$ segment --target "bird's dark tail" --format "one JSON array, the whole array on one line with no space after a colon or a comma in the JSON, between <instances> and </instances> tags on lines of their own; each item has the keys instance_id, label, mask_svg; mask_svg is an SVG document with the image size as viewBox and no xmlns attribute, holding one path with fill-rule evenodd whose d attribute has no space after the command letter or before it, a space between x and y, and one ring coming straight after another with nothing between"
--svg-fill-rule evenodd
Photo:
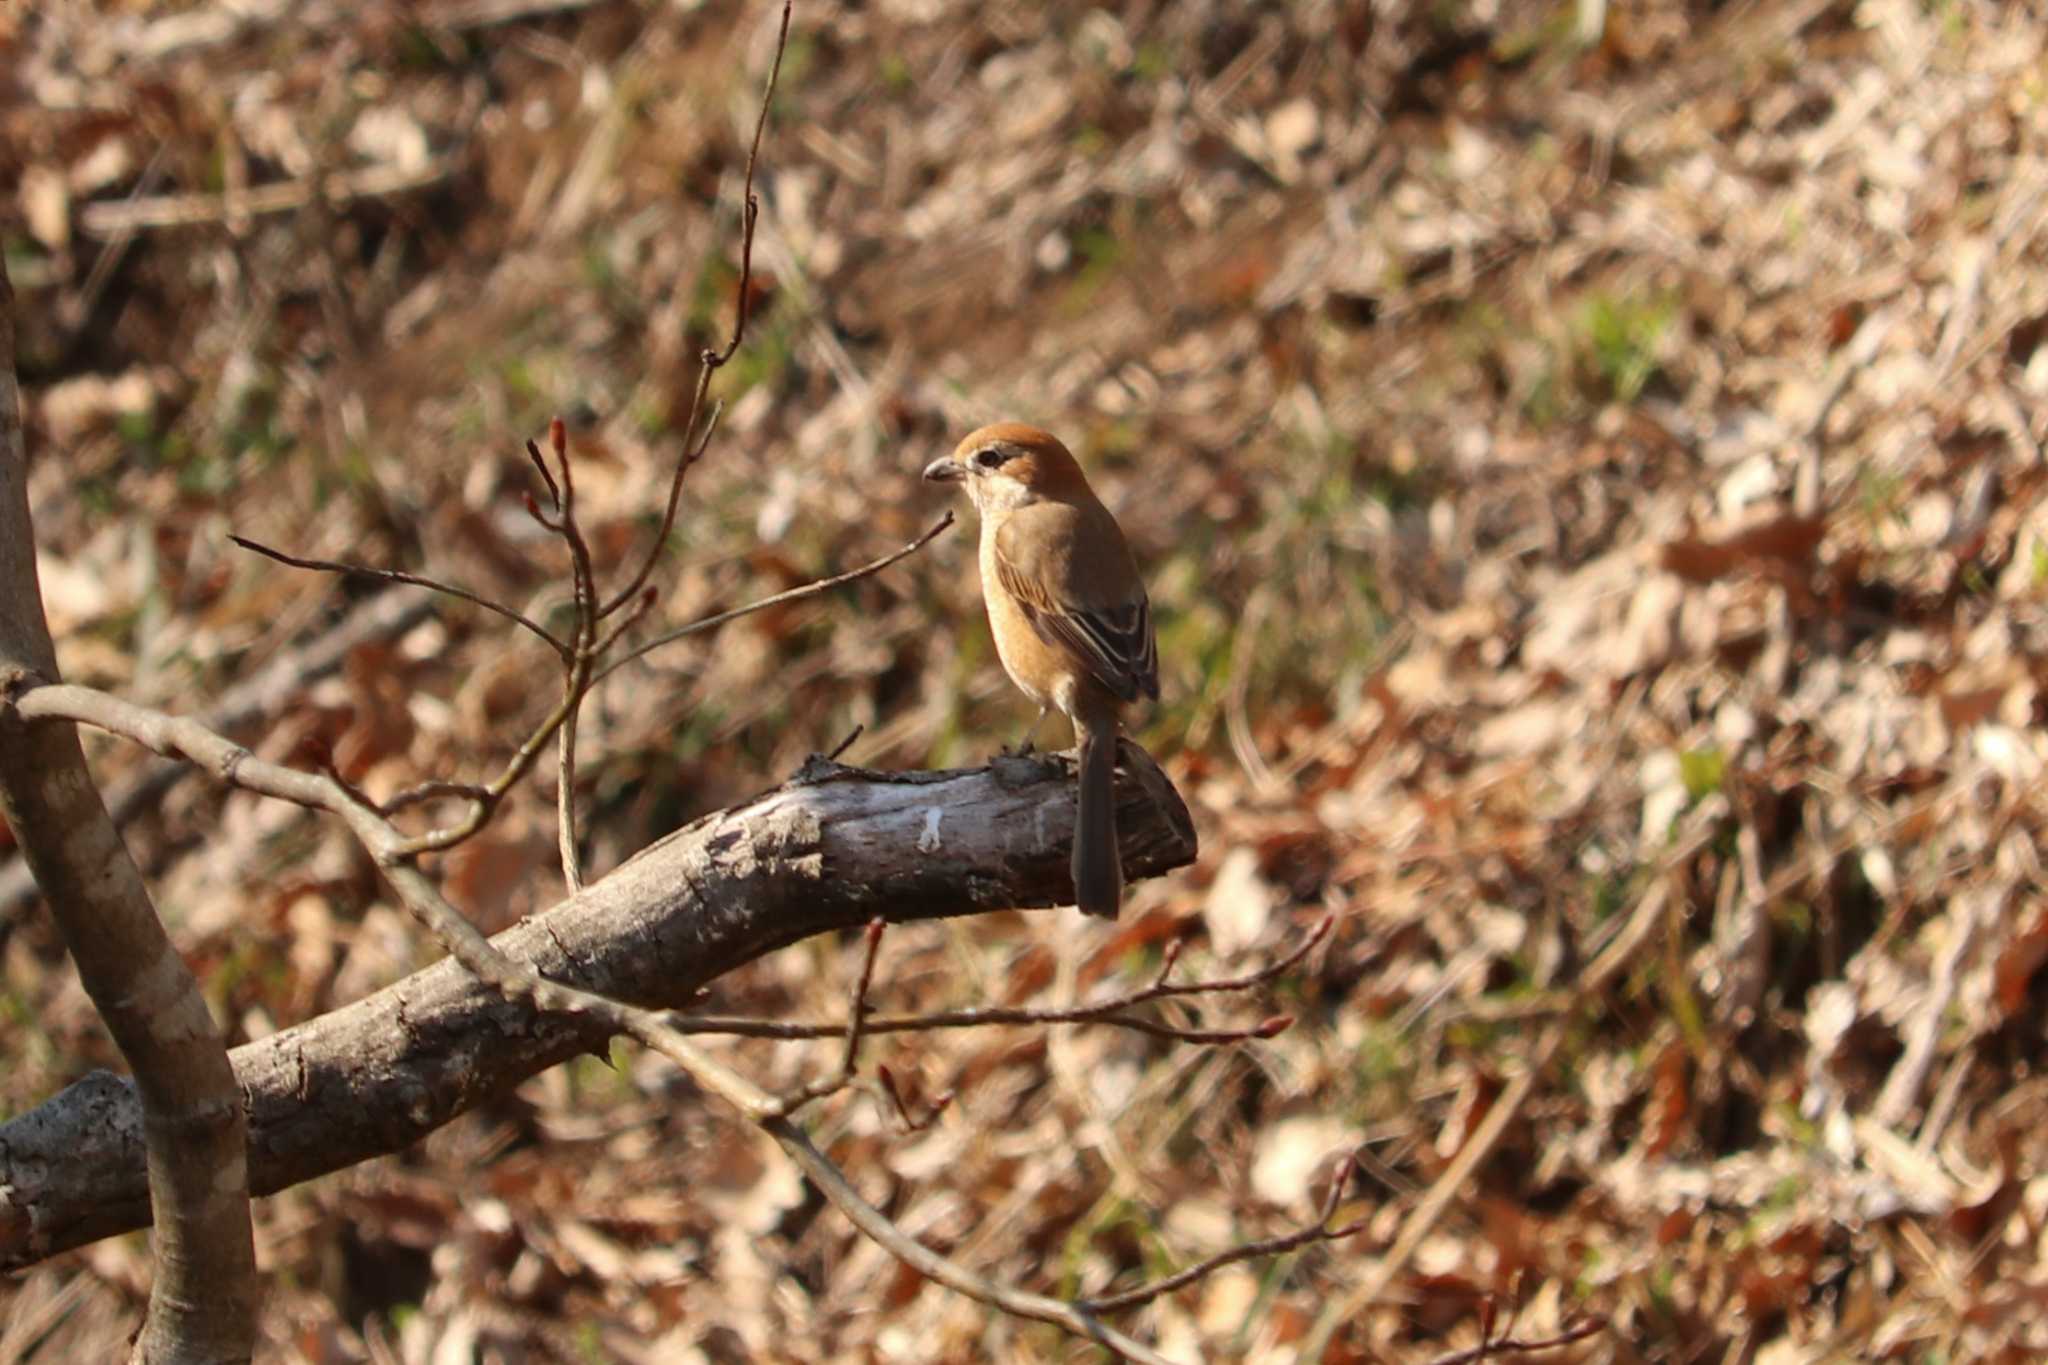
<instances>
[{"instance_id":1,"label":"bird's dark tail","mask_svg":"<svg viewBox=\"0 0 2048 1365\"><path fill-rule=\"evenodd\" d=\"M1079 727L1079 787L1076 829L1072 853L1072 871L1077 906L1084 914L1115 920L1120 904L1123 882L1115 819L1114 773L1117 750L1116 728L1113 721L1105 731L1090 727Z\"/></svg>"}]
</instances>

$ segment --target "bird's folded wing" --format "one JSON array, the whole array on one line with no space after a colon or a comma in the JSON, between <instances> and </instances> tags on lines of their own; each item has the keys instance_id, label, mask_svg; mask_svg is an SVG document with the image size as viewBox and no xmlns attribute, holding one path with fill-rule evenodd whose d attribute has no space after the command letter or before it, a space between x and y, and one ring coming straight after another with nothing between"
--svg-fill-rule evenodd
<instances>
[{"instance_id":1,"label":"bird's folded wing","mask_svg":"<svg viewBox=\"0 0 2048 1365\"><path fill-rule=\"evenodd\" d=\"M1141 693L1155 699L1159 696L1155 638L1147 599L1140 587L1134 600L1101 606L1085 606L1055 597L1045 576L1022 571L1006 553L999 537L995 565L1003 587L1017 602L1040 638L1075 655L1107 690L1124 702L1134 702Z\"/></svg>"}]
</instances>

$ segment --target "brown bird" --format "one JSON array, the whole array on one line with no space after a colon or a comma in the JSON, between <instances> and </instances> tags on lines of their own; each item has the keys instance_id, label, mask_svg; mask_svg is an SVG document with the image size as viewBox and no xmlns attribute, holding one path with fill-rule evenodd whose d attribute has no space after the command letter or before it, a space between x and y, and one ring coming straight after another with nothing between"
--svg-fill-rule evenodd
<instances>
[{"instance_id":1,"label":"brown bird","mask_svg":"<svg viewBox=\"0 0 2048 1365\"><path fill-rule=\"evenodd\" d=\"M1156 646L1146 592L1118 523L1093 493L1075 457L1053 435L1029 425L1007 422L983 427L963 439L951 456L933 461L923 472L927 481L962 483L982 517L979 557L983 594L998 654L1012 681L1040 707L1024 746L1027 750L1048 709L1055 706L1071 720L1078 740L1080 777L1072 869L1077 907L1089 915L1116 918L1122 890L1113 790L1119 707L1143 696L1158 699Z\"/></svg>"}]
</instances>

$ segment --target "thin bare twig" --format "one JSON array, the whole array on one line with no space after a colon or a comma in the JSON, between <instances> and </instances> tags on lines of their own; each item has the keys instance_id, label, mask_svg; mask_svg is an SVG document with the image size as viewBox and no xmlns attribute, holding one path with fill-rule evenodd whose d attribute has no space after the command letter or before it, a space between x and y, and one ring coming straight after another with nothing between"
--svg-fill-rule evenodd
<instances>
[{"instance_id":1,"label":"thin bare twig","mask_svg":"<svg viewBox=\"0 0 2048 1365\"><path fill-rule=\"evenodd\" d=\"M1098 1002L1060 1007L983 1007L866 1019L861 1027L868 1035L999 1026L1046 1026L1060 1024L1096 1024L1114 1026L1182 1042L1215 1046L1277 1036L1293 1023L1291 1015L1275 1015L1247 1028L1205 1030L1180 1026L1129 1014L1130 1009L1157 1001L1204 994L1247 992L1292 970L1329 935L1335 921L1326 917L1295 948L1266 966L1242 976L1174 983L1168 979L1178 958L1178 943L1168 949L1163 967L1151 985ZM732 1035L787 1041L819 1039L844 1034L849 1024L774 1021L742 1016L674 1015L670 1021L679 1031L693 1035Z\"/></svg>"},{"instance_id":2,"label":"thin bare twig","mask_svg":"<svg viewBox=\"0 0 2048 1365\"><path fill-rule=\"evenodd\" d=\"M614 623L609 631L592 646L591 653L594 659L603 660L616 645L620 639L642 620L658 599L658 590L652 587L644 589L639 600L631 611Z\"/></svg>"},{"instance_id":3,"label":"thin bare twig","mask_svg":"<svg viewBox=\"0 0 2048 1365\"><path fill-rule=\"evenodd\" d=\"M857 723L849 733L825 756L828 761L836 761L843 756L864 732L865 725Z\"/></svg>"},{"instance_id":4,"label":"thin bare twig","mask_svg":"<svg viewBox=\"0 0 2048 1365\"><path fill-rule=\"evenodd\" d=\"M837 1165L831 1162L790 1119L763 1120L762 1125L805 1174L858 1229L906 1265L938 1283L973 1300L1016 1316L1045 1322L1095 1342L1140 1365L1173 1365L1167 1357L1101 1321L1094 1313L1081 1305L997 1283L932 1250L906 1233L858 1192Z\"/></svg>"},{"instance_id":5,"label":"thin bare twig","mask_svg":"<svg viewBox=\"0 0 2048 1365\"><path fill-rule=\"evenodd\" d=\"M1330 1225L1355 1168L1355 1160L1347 1155L1334 1176L1316 1221L1295 1231L1239 1245L1222 1251L1174 1274L1122 1293L1083 1300L1079 1303L1093 1313L1119 1311L1135 1307L1196 1282L1225 1265L1262 1256L1282 1254L1309 1243L1340 1240L1360 1230L1365 1225L1363 1218L1332 1229Z\"/></svg>"},{"instance_id":6,"label":"thin bare twig","mask_svg":"<svg viewBox=\"0 0 2048 1365\"><path fill-rule=\"evenodd\" d=\"M472 810L462 819L450 825L432 829L405 841L400 851L408 856L446 850L468 839L486 824L506 795L531 769L547 742L552 739L589 686L587 677L579 693L572 697L568 691L507 762L506 766L489 783L474 785L431 780L390 799L379 812L380 816L423 800L439 797L458 797L472 801Z\"/></svg>"},{"instance_id":7,"label":"thin bare twig","mask_svg":"<svg viewBox=\"0 0 2048 1365\"><path fill-rule=\"evenodd\" d=\"M379 804L379 813L388 817L417 804L436 799L462 799L477 802L487 802L493 799L486 785L434 778L398 793Z\"/></svg>"},{"instance_id":8,"label":"thin bare twig","mask_svg":"<svg viewBox=\"0 0 2048 1365\"><path fill-rule=\"evenodd\" d=\"M566 887L572 893L584 886L580 868L578 824L575 800L577 759L576 750L581 703L594 688L593 670L618 641L643 618L658 596L654 588L645 589L634 605L600 640L589 638L600 624L594 612L595 594L594 589L578 601L577 655L564 679L566 713L558 733L557 817L558 853ZM573 524L565 510L564 523L573 529Z\"/></svg>"},{"instance_id":9,"label":"thin bare twig","mask_svg":"<svg viewBox=\"0 0 2048 1365\"><path fill-rule=\"evenodd\" d=\"M552 534L561 535L563 528L561 522L547 514L529 492L524 499L526 509L534 521Z\"/></svg>"},{"instance_id":10,"label":"thin bare twig","mask_svg":"<svg viewBox=\"0 0 2048 1365\"><path fill-rule=\"evenodd\" d=\"M814 1101L842 1090L851 1083L856 1073L869 992L885 926L884 921L878 918L869 922L864 931L863 960L851 992L848 1019L842 1030L845 1039L840 1064L834 1072L779 1099L776 1111L779 1117L788 1117Z\"/></svg>"},{"instance_id":11,"label":"thin bare twig","mask_svg":"<svg viewBox=\"0 0 2048 1365\"><path fill-rule=\"evenodd\" d=\"M928 1128L951 1103L956 1093L950 1088L941 1092L933 1101L921 1117L912 1114L890 1068L885 1064L878 1063L876 1069L877 1081L899 1121L901 1132L905 1135L915 1134Z\"/></svg>"},{"instance_id":12,"label":"thin bare twig","mask_svg":"<svg viewBox=\"0 0 2048 1365\"><path fill-rule=\"evenodd\" d=\"M517 624L542 640L561 657L568 658L569 646L537 623L516 610L458 586L401 570L383 569L342 562L295 556L231 532L228 539L240 547L289 566L307 570L374 579L421 587L459 599L493 612Z\"/></svg>"},{"instance_id":13,"label":"thin bare twig","mask_svg":"<svg viewBox=\"0 0 2048 1365\"><path fill-rule=\"evenodd\" d=\"M917 1015L885 1016L868 1020L864 1031L870 1034L910 1033L997 1026L1046 1026L1058 1024L1092 1024L1116 1027L1174 1041L1203 1045L1221 1045L1274 1038L1293 1024L1292 1015L1273 1015L1250 1027L1211 1030L1182 1027L1093 1007L1038 1010L1019 1008L989 1007ZM843 1033L845 1025L822 1023L786 1023L743 1016L677 1016L672 1021L679 1031L692 1036L737 1036L783 1041L815 1040Z\"/></svg>"},{"instance_id":14,"label":"thin bare twig","mask_svg":"<svg viewBox=\"0 0 2048 1365\"><path fill-rule=\"evenodd\" d=\"M567 697L567 710L557 734L557 831L558 855L565 885L572 895L585 885L581 875L578 830L575 801L577 732L581 695ZM577 670L573 670L566 686L572 691L578 684Z\"/></svg>"},{"instance_id":15,"label":"thin bare twig","mask_svg":"<svg viewBox=\"0 0 2048 1365\"><path fill-rule=\"evenodd\" d=\"M708 630L772 607L814 596L880 571L920 550L953 524L955 516L950 511L916 539L888 555L852 570L804 584L683 626L636 646L623 656L604 665L591 681L594 687L624 666L674 641Z\"/></svg>"},{"instance_id":16,"label":"thin bare twig","mask_svg":"<svg viewBox=\"0 0 2048 1365\"><path fill-rule=\"evenodd\" d=\"M1594 1316L1573 1322L1556 1336L1539 1340L1522 1340L1507 1336L1482 1341L1480 1345L1436 1358L1429 1365L1473 1365L1491 1358L1512 1353L1531 1353L1554 1349L1573 1344L1607 1330L1610 1324L1604 1317Z\"/></svg>"},{"instance_id":17,"label":"thin bare twig","mask_svg":"<svg viewBox=\"0 0 2048 1365\"><path fill-rule=\"evenodd\" d=\"M599 610L599 617L610 616L644 587L674 526L685 476L708 445L710 427L716 424L716 412L694 454L688 448L713 374L729 361L741 343L750 314L752 285L751 265L759 203L754 187L759 152L780 72L792 16L792 0L785 0L774 54L759 107L745 171L740 276L736 289L735 325L724 351L706 349L701 353L699 374L682 428L686 454L677 461L660 527L649 545L646 559L623 588Z\"/></svg>"},{"instance_id":18,"label":"thin bare twig","mask_svg":"<svg viewBox=\"0 0 2048 1365\"><path fill-rule=\"evenodd\" d=\"M563 681L563 699L559 708L557 804L558 855L565 885L572 894L582 888L575 801L576 745L581 703L591 688L592 672L600 656L596 641L598 625L596 574L588 544L577 519L573 468L564 421L558 415L549 422L549 440L560 474L559 485L548 479L549 490L559 510L557 531L570 552L575 620L573 647ZM526 444L530 458L546 478L548 464L530 439Z\"/></svg>"},{"instance_id":19,"label":"thin bare twig","mask_svg":"<svg viewBox=\"0 0 2048 1365\"><path fill-rule=\"evenodd\" d=\"M532 464L543 480L549 492L551 504L559 510L562 506L562 494L537 445L530 438L524 445Z\"/></svg>"},{"instance_id":20,"label":"thin bare twig","mask_svg":"<svg viewBox=\"0 0 2048 1365\"><path fill-rule=\"evenodd\" d=\"M565 422L558 416L551 419L549 426L550 443L560 471L559 491L551 481L550 490L560 510L560 533L570 551L573 591L578 613L579 638L594 632L595 622L584 609L585 603L594 603L596 597L593 559L576 517L573 465L569 452ZM531 458L545 471L545 464L530 439L526 444ZM588 644L588 639L579 639L579 643Z\"/></svg>"}]
</instances>

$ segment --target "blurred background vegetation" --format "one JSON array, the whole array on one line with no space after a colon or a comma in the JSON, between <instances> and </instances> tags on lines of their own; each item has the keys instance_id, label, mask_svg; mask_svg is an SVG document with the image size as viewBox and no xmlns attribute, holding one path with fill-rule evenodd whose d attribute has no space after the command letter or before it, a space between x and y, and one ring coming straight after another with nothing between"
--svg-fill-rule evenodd
<instances>
[{"instance_id":1,"label":"blurred background vegetation","mask_svg":"<svg viewBox=\"0 0 2048 1365\"><path fill-rule=\"evenodd\" d=\"M1024 418L1063 434L1132 538L1158 610L1164 701L1134 726L1189 797L1205 841L1196 869L1137 889L1114 931L1027 915L892 935L889 1008L1034 998L1073 960L1087 989L1152 963L1169 940L1218 971L1261 959L1328 913L1335 941L1280 1001L1301 1023L1271 1043L1203 1053L1086 1034L891 1041L878 1055L960 1102L935 1132L907 1143L851 1100L825 1132L932 1243L1033 1287L1093 1289L1298 1220L1333 1154L1364 1143L1366 1230L1343 1244L1230 1271L1146 1311L1137 1325L1186 1358L1290 1360L1357 1286L1550 1023L1564 1043L1497 1151L1376 1307L1348 1312L1322 1360L1417 1360L1474 1343L1485 1304L1520 1301L1523 1337L1594 1310L1612 1329L1552 1359L2035 1359L2041 1183L2039 822L2045 288L2038 225L2048 178L2048 28L1989 0L1469 4L800 2L764 149L748 339L712 387L723 417L667 546L654 622L672 625L884 554L945 509L917 471L980 422ZM58 0L1 14L0 236L16 286L44 592L70 677L192 711L382 590L279 569L228 544L230 529L298 553L428 572L539 613L565 609L566 567L525 514L526 439L570 421L585 528L615 574L657 530L700 353L731 329L743 163L778 17L767 4L512 0L300 4ZM278 1360L1089 1359L1049 1330L998 1321L893 1269L728 1123L640 1058L543 1076L415 1151L261 1205ZM848 760L886 768L978 763L1027 721L980 621L970 522L887 574L672 647L619 675L586 710L580 787L594 870L866 727ZM359 997L431 956L337 828L185 781L130 827L176 933L239 1038ZM280 758L323 744L371 791L488 771L557 695L546 657L485 613L441 602L245 722L238 736ZM8 1114L111 1057L18 870L1 922ZM0 1361L89 1359L136 1320L149 1263L130 1237L0 1285ZM548 777L442 868L458 901L493 928L558 898ZM725 982L718 1007L825 1016L843 999L843 945L809 943ZM1671 905L1615 990L1578 999L1572 981L1654 887ZM794 1049L733 1049L770 1081L808 1064ZM107 781L132 780L144 756L95 742Z\"/></svg>"}]
</instances>

